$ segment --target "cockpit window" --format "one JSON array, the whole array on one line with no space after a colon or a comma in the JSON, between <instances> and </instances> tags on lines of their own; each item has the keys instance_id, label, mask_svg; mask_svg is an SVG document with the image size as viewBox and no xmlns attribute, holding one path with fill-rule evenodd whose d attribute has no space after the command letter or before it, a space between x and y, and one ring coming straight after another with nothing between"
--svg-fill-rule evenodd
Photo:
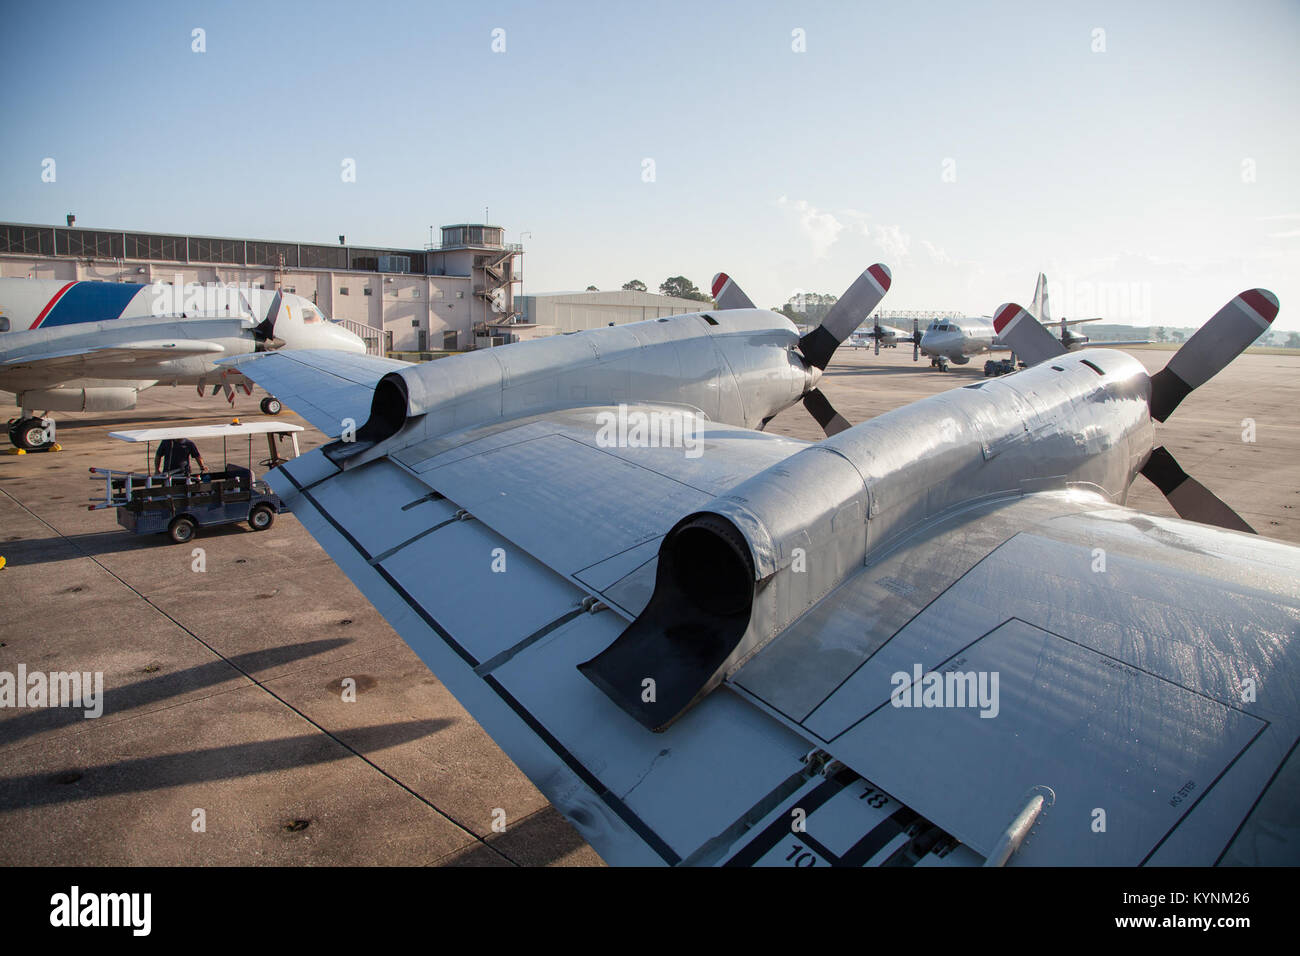
<instances>
[{"instance_id":1,"label":"cockpit window","mask_svg":"<svg viewBox=\"0 0 1300 956\"><path fill-rule=\"evenodd\" d=\"M303 309L303 323L309 324L321 321L321 314L313 308L307 307Z\"/></svg>"}]
</instances>

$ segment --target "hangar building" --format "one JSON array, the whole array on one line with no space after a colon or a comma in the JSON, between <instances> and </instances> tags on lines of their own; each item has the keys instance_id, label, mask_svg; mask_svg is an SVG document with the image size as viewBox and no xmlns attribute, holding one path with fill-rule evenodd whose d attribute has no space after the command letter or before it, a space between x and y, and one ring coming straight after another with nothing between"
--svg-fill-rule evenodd
<instances>
[{"instance_id":1,"label":"hangar building","mask_svg":"<svg viewBox=\"0 0 1300 956\"><path fill-rule=\"evenodd\" d=\"M516 340L606 326L623 324L667 316L709 310L713 302L673 297L646 292L622 290L616 291L564 292L519 296L514 299L518 313L508 328L502 324L493 329L493 335L510 334Z\"/></svg>"},{"instance_id":2,"label":"hangar building","mask_svg":"<svg viewBox=\"0 0 1300 956\"><path fill-rule=\"evenodd\" d=\"M348 246L341 235L339 245L75 228L71 216L69 227L0 223L0 276L121 282L173 282L178 274L184 283L222 283L277 288L311 298L327 314L366 339L372 352L423 352L437 350L463 350L488 343L489 326L517 321L515 285L522 282L522 246L505 243L503 227L485 224L459 224L441 227L441 241L419 249Z\"/></svg>"}]
</instances>

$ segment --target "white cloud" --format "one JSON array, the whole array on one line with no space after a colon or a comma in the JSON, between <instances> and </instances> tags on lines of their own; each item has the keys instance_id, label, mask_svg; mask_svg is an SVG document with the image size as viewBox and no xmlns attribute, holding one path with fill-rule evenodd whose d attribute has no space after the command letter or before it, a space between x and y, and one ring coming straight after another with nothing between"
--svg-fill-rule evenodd
<instances>
[{"instance_id":1,"label":"white cloud","mask_svg":"<svg viewBox=\"0 0 1300 956\"><path fill-rule=\"evenodd\" d=\"M908 258L911 244L911 236L904 232L898 225L879 225L874 228L874 242L882 251L886 258L890 258L898 261Z\"/></svg>"},{"instance_id":2,"label":"white cloud","mask_svg":"<svg viewBox=\"0 0 1300 956\"><path fill-rule=\"evenodd\" d=\"M805 200L790 200L784 195L777 200L777 206L797 214L800 231L812 245L814 258L824 257L845 227L833 214L817 209Z\"/></svg>"}]
</instances>

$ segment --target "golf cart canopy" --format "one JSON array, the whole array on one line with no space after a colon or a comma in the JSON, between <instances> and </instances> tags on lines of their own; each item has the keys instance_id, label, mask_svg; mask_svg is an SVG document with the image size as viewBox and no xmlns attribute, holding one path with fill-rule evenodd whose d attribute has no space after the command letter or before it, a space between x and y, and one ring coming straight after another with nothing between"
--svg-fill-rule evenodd
<instances>
[{"instance_id":1,"label":"golf cart canopy","mask_svg":"<svg viewBox=\"0 0 1300 956\"><path fill-rule=\"evenodd\" d=\"M266 421L248 423L137 429L110 432L108 436L129 442L154 442L169 439L182 439L227 438L241 436L271 433L276 434L289 434L303 431L304 427L299 425Z\"/></svg>"}]
</instances>

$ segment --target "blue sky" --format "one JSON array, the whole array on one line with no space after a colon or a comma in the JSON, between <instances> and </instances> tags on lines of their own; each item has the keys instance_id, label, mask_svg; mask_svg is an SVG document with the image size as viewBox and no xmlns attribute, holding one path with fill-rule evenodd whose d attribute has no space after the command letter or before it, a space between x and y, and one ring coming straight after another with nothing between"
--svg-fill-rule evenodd
<instances>
[{"instance_id":1,"label":"blue sky","mask_svg":"<svg viewBox=\"0 0 1300 956\"><path fill-rule=\"evenodd\" d=\"M422 245L431 226L491 217L515 242L526 229L525 292L618 285L683 273L704 288L715 271L726 270L764 307L802 290L840 293L868 263L884 260L895 272L887 308L950 308L985 315L1006 299L1029 300L1038 270L1053 279L1055 314L1197 326L1240 289L1264 285L1282 298L1278 328L1300 328L1300 5L1290 2L1212 3L655 3L651 4L63 3L9 5L0 45L6 148L0 152L0 219L55 224L74 211L81 226L334 242L341 232L354 244ZM57 182L41 182L43 158L57 160ZM191 52L193 28L205 30L206 53ZM341 181L343 159L356 160L356 183ZM492 52L493 29L505 30L505 52Z\"/></svg>"}]
</instances>

